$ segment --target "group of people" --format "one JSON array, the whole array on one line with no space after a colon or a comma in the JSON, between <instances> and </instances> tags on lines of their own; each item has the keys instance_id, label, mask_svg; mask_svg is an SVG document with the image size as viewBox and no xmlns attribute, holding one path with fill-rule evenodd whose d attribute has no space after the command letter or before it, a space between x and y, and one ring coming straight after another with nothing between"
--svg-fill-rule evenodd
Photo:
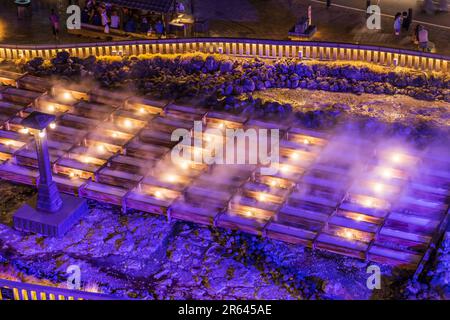
<instances>
[{"instance_id":1,"label":"group of people","mask_svg":"<svg viewBox=\"0 0 450 320\"><path fill-rule=\"evenodd\" d=\"M409 9L408 12L404 11L403 13L398 12L394 18L394 32L397 37L403 32L409 32L410 27L412 23L412 9ZM418 24L414 31L413 38L413 42L419 45L419 48L424 51L429 51L430 49L428 35L428 31L422 24Z\"/></svg>"},{"instance_id":2,"label":"group of people","mask_svg":"<svg viewBox=\"0 0 450 320\"><path fill-rule=\"evenodd\" d=\"M395 15L394 20L394 32L396 36L400 35L400 34L402 30L406 32L408 32L412 22L412 10L411 8L407 10L409 12L405 11L402 13L399 12Z\"/></svg>"},{"instance_id":3,"label":"group of people","mask_svg":"<svg viewBox=\"0 0 450 320\"><path fill-rule=\"evenodd\" d=\"M110 33L110 29L120 29L126 32L136 33L137 32L149 35L155 34L160 39L165 33L165 27L161 16L150 13L142 14L139 11L126 8L116 7L104 2L98 2L95 0L88 0L82 11L81 18L82 23L90 24L103 27L105 33Z\"/></svg>"}]
</instances>

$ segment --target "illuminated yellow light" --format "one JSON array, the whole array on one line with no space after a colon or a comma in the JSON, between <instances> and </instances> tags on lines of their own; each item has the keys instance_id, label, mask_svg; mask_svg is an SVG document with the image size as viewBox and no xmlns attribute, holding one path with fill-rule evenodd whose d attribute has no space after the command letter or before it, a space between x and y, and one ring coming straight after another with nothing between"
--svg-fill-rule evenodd
<instances>
[{"instance_id":1,"label":"illuminated yellow light","mask_svg":"<svg viewBox=\"0 0 450 320\"><path fill-rule=\"evenodd\" d=\"M156 191L154 194L156 198L161 198L162 197L162 193L160 191Z\"/></svg>"},{"instance_id":2,"label":"illuminated yellow light","mask_svg":"<svg viewBox=\"0 0 450 320\"><path fill-rule=\"evenodd\" d=\"M272 180L270 184L271 184L271 186L275 187L277 184L278 183L274 180Z\"/></svg>"},{"instance_id":3,"label":"illuminated yellow light","mask_svg":"<svg viewBox=\"0 0 450 320\"><path fill-rule=\"evenodd\" d=\"M222 129L226 126L222 123L221 123L217 126L221 129Z\"/></svg>"},{"instance_id":4,"label":"illuminated yellow light","mask_svg":"<svg viewBox=\"0 0 450 320\"><path fill-rule=\"evenodd\" d=\"M347 231L344 232L344 237L348 239L353 239L354 237L353 233L352 232L347 230Z\"/></svg>"},{"instance_id":5,"label":"illuminated yellow light","mask_svg":"<svg viewBox=\"0 0 450 320\"><path fill-rule=\"evenodd\" d=\"M291 154L291 158L294 160L297 160L299 157L298 153L294 152Z\"/></svg>"},{"instance_id":6,"label":"illuminated yellow light","mask_svg":"<svg viewBox=\"0 0 450 320\"><path fill-rule=\"evenodd\" d=\"M363 221L363 217L359 215L354 219L358 221Z\"/></svg>"},{"instance_id":7,"label":"illuminated yellow light","mask_svg":"<svg viewBox=\"0 0 450 320\"><path fill-rule=\"evenodd\" d=\"M75 177L75 173L74 172L70 172L69 174L70 178L74 178Z\"/></svg>"},{"instance_id":8,"label":"illuminated yellow light","mask_svg":"<svg viewBox=\"0 0 450 320\"><path fill-rule=\"evenodd\" d=\"M183 161L180 165L182 169L188 169L189 167L189 165L187 161Z\"/></svg>"},{"instance_id":9,"label":"illuminated yellow light","mask_svg":"<svg viewBox=\"0 0 450 320\"><path fill-rule=\"evenodd\" d=\"M285 173L289 172L289 167L285 165L283 166L282 166L280 170L283 172L281 173Z\"/></svg>"},{"instance_id":10,"label":"illuminated yellow light","mask_svg":"<svg viewBox=\"0 0 450 320\"><path fill-rule=\"evenodd\" d=\"M86 156L83 156L81 159L81 161L85 163L89 163L90 162L90 158Z\"/></svg>"},{"instance_id":11,"label":"illuminated yellow light","mask_svg":"<svg viewBox=\"0 0 450 320\"><path fill-rule=\"evenodd\" d=\"M142 114L146 113L145 107L144 109L142 106L139 110L140 113Z\"/></svg>"},{"instance_id":12,"label":"illuminated yellow light","mask_svg":"<svg viewBox=\"0 0 450 320\"><path fill-rule=\"evenodd\" d=\"M126 119L124 122L124 126L128 128L131 128L133 124L132 123L129 119Z\"/></svg>"},{"instance_id":13,"label":"illuminated yellow light","mask_svg":"<svg viewBox=\"0 0 450 320\"><path fill-rule=\"evenodd\" d=\"M373 187L374 191L377 193L381 193L383 190L383 185L379 183L376 183Z\"/></svg>"},{"instance_id":14,"label":"illuminated yellow light","mask_svg":"<svg viewBox=\"0 0 450 320\"><path fill-rule=\"evenodd\" d=\"M260 194L259 197L259 201L266 201L266 196L264 194Z\"/></svg>"},{"instance_id":15,"label":"illuminated yellow light","mask_svg":"<svg viewBox=\"0 0 450 320\"><path fill-rule=\"evenodd\" d=\"M366 199L363 203L364 206L368 207L372 207L373 205L373 201L370 199Z\"/></svg>"},{"instance_id":16,"label":"illuminated yellow light","mask_svg":"<svg viewBox=\"0 0 450 320\"><path fill-rule=\"evenodd\" d=\"M38 134L38 135L40 138L44 138L46 135L45 131L40 131Z\"/></svg>"},{"instance_id":17,"label":"illuminated yellow light","mask_svg":"<svg viewBox=\"0 0 450 320\"><path fill-rule=\"evenodd\" d=\"M392 173L391 170L388 169L384 169L382 173L382 176L385 178L390 178L392 177Z\"/></svg>"},{"instance_id":18,"label":"illuminated yellow light","mask_svg":"<svg viewBox=\"0 0 450 320\"><path fill-rule=\"evenodd\" d=\"M112 137L115 138L117 138L118 134L117 136L117 133L113 132L115 133L112 133Z\"/></svg>"},{"instance_id":19,"label":"illuminated yellow light","mask_svg":"<svg viewBox=\"0 0 450 320\"><path fill-rule=\"evenodd\" d=\"M395 155L392 155L391 160L396 163L400 163L402 159L401 155L397 154L393 154Z\"/></svg>"},{"instance_id":20,"label":"illuminated yellow light","mask_svg":"<svg viewBox=\"0 0 450 320\"><path fill-rule=\"evenodd\" d=\"M253 215L251 211L246 211L245 214L247 217L251 217Z\"/></svg>"},{"instance_id":21,"label":"illuminated yellow light","mask_svg":"<svg viewBox=\"0 0 450 320\"><path fill-rule=\"evenodd\" d=\"M308 139L304 139L303 142L306 146L307 145L311 143L310 142Z\"/></svg>"},{"instance_id":22,"label":"illuminated yellow light","mask_svg":"<svg viewBox=\"0 0 450 320\"><path fill-rule=\"evenodd\" d=\"M12 146L12 142L11 141L7 141L3 143L8 147Z\"/></svg>"},{"instance_id":23,"label":"illuminated yellow light","mask_svg":"<svg viewBox=\"0 0 450 320\"><path fill-rule=\"evenodd\" d=\"M23 128L18 131L23 134L28 134L29 133L29 129L27 128Z\"/></svg>"},{"instance_id":24,"label":"illuminated yellow light","mask_svg":"<svg viewBox=\"0 0 450 320\"><path fill-rule=\"evenodd\" d=\"M56 123L52 122L53 123L50 123L49 127L51 128L49 129L53 129L52 130L56 128Z\"/></svg>"},{"instance_id":25,"label":"illuminated yellow light","mask_svg":"<svg viewBox=\"0 0 450 320\"><path fill-rule=\"evenodd\" d=\"M97 146L97 152L100 153L104 153L106 150L104 145L100 144L98 145Z\"/></svg>"},{"instance_id":26,"label":"illuminated yellow light","mask_svg":"<svg viewBox=\"0 0 450 320\"><path fill-rule=\"evenodd\" d=\"M56 109L54 105L53 104L49 104L47 107L47 110L50 112L54 112Z\"/></svg>"},{"instance_id":27,"label":"illuminated yellow light","mask_svg":"<svg viewBox=\"0 0 450 320\"><path fill-rule=\"evenodd\" d=\"M176 182L177 178L175 175L168 175L167 177L167 181L171 183L172 183Z\"/></svg>"},{"instance_id":28,"label":"illuminated yellow light","mask_svg":"<svg viewBox=\"0 0 450 320\"><path fill-rule=\"evenodd\" d=\"M63 98L66 100L71 100L73 98L70 92L64 92L63 94Z\"/></svg>"}]
</instances>

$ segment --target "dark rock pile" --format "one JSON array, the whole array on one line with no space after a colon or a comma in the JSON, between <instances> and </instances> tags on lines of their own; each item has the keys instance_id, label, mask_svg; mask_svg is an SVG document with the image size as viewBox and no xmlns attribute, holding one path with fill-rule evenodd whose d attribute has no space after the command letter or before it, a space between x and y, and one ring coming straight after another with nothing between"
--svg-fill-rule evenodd
<instances>
[{"instance_id":1,"label":"dark rock pile","mask_svg":"<svg viewBox=\"0 0 450 320\"><path fill-rule=\"evenodd\" d=\"M441 100L450 101L450 79L418 72L379 72L367 67L359 67L349 64L340 65L319 63L307 64L294 60L281 60L271 63L259 60L225 60L210 56L205 57L201 55L188 57L164 58L160 56L143 59L135 57L126 57L122 59L98 60L93 56L83 59L72 57L66 52L61 52L48 64L44 64L42 58L36 58L26 63L23 67L24 71L41 76L55 75L75 79L83 79L87 76L93 77L103 85L109 87L120 86L130 82L143 92L156 92L165 97L174 98L198 96L212 97L209 102L235 108L235 101L227 97L239 97L244 94L251 95L252 92L272 88L281 88L319 90L359 94L368 93L393 95L398 94L406 95L423 100Z\"/></svg>"}]
</instances>

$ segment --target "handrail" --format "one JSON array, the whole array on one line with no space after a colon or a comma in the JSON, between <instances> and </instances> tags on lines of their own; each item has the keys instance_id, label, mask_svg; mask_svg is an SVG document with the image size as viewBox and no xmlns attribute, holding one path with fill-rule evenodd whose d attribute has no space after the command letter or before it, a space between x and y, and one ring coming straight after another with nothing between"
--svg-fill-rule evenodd
<instances>
[{"instance_id":1,"label":"handrail","mask_svg":"<svg viewBox=\"0 0 450 320\"><path fill-rule=\"evenodd\" d=\"M58 51L66 50L77 56L83 57L93 54L103 55L112 54L113 48L118 47L128 48L133 54L150 53L182 53L196 51L211 53L218 53L222 52L227 54L254 57L265 57L270 58L293 57L332 60L343 60L366 61L389 66L394 65L405 66L423 70L447 71L450 56L412 50L371 45L321 41L301 41L258 39L220 38L180 38L178 39L157 39L83 43L65 44L17 45L0 44L0 58L7 59L14 59L24 56L30 58L38 56L48 58L55 55Z\"/></svg>"},{"instance_id":2,"label":"handrail","mask_svg":"<svg viewBox=\"0 0 450 320\"><path fill-rule=\"evenodd\" d=\"M108 295L82 291L65 289L56 287L44 286L33 284L0 279L0 300L51 300L117 300L121 298ZM10 289L13 295L12 297L3 297L5 290Z\"/></svg>"},{"instance_id":3,"label":"handrail","mask_svg":"<svg viewBox=\"0 0 450 320\"><path fill-rule=\"evenodd\" d=\"M248 38L229 38L225 37L217 38L206 38L198 37L195 38L161 39L135 40L96 42L73 43L65 44L51 44L29 45L18 45L0 44L0 49L5 48L23 50L37 49L48 50L89 47L96 46L121 46L132 45L155 44L187 43L212 42L226 42L231 43L236 42L256 44L289 45L295 45L312 46L349 49L374 50L402 54L406 54L433 58L437 58L450 61L450 56L407 49L361 44L357 44L342 42L318 41L300 41L280 40Z\"/></svg>"}]
</instances>

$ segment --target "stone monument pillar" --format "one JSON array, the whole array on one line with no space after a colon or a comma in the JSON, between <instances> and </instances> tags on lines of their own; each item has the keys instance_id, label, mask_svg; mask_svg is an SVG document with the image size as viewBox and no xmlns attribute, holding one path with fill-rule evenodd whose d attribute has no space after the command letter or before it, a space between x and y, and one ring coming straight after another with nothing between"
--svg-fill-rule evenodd
<instances>
[{"instance_id":1,"label":"stone monument pillar","mask_svg":"<svg viewBox=\"0 0 450 320\"><path fill-rule=\"evenodd\" d=\"M24 231L29 231L49 236L61 236L69 230L87 210L86 200L75 197L70 195L60 194L56 184L53 180L51 168L51 164L47 142L47 127L57 118L53 115L34 111L22 121L22 125L32 130L34 134L39 171L38 193L36 197L26 204L17 210L13 218L14 227L19 230Z\"/></svg>"}]
</instances>

